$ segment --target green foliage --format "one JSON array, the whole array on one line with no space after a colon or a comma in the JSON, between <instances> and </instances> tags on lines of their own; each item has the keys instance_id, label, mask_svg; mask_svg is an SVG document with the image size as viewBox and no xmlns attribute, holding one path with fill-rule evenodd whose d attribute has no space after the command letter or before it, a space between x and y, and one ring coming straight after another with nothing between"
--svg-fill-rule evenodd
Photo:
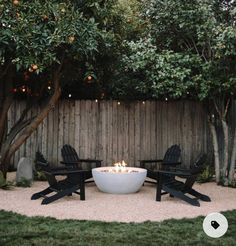
<instances>
[{"instance_id":1,"label":"green foliage","mask_svg":"<svg viewBox=\"0 0 236 246\"><path fill-rule=\"evenodd\" d=\"M114 86L113 82L117 80L113 76L116 73L120 63L120 58L123 53L126 53L126 49L122 45L124 40L132 40L143 35L144 21L140 16L140 12L141 6L140 1L135 0L127 1L120 0L104 1L85 1L83 10L86 16L90 17L93 16L101 33L101 39L99 39L98 52L95 56L88 59L87 61L93 69L89 71L86 69L85 75L92 72L97 77L92 81L94 86L100 93L94 98L107 98L111 96L111 92ZM116 90L120 90L117 86Z\"/></svg>"},{"instance_id":2,"label":"green foliage","mask_svg":"<svg viewBox=\"0 0 236 246\"><path fill-rule=\"evenodd\" d=\"M154 1L144 1L143 14L143 18L148 19L148 24L146 32L146 37L134 42L126 42L126 46L129 50L127 54L123 56L121 68L118 74L122 77L114 87L118 89L116 93L120 93L119 87L123 88L122 93L126 91L136 91L150 98L158 98L168 96L174 98L194 97L201 100L214 98L216 96L229 96L235 92L236 84L236 32L235 19L236 13L234 4L225 5L220 1L211 0L211 1L200 0L188 1L166 0L161 2L152 0Z\"/></svg>"},{"instance_id":3,"label":"green foliage","mask_svg":"<svg viewBox=\"0 0 236 246\"><path fill-rule=\"evenodd\" d=\"M198 57L193 54L181 53L165 50L159 52L157 46L152 43L152 38L148 37L135 42L126 42L129 52L129 53L123 56L121 70L126 71L122 77L119 70L117 77L117 81L114 87L113 92L120 95L126 95L128 90L138 92L141 97L156 98L161 98L164 96L169 96L173 98L185 97L189 91L195 88L196 75L199 69L200 61ZM126 75L126 80L123 79ZM123 91L120 90L123 86Z\"/></svg>"},{"instance_id":4,"label":"green foliage","mask_svg":"<svg viewBox=\"0 0 236 246\"><path fill-rule=\"evenodd\" d=\"M92 18L86 19L81 11L70 1L57 1L53 0L47 1L41 1L37 0L29 1L19 1L18 5L11 4L13 1L1 0L0 9L0 58L2 65L9 63L15 64L17 70L29 70L32 72L39 73L49 69L51 66L62 62L63 56L70 60L81 60L81 57L91 55L91 52L96 52L98 32L96 24ZM37 65L37 69L32 70L32 65Z\"/></svg>"},{"instance_id":5,"label":"green foliage","mask_svg":"<svg viewBox=\"0 0 236 246\"><path fill-rule=\"evenodd\" d=\"M173 219L160 222L128 223L120 223L114 222L110 223L95 221L58 220L46 217L27 217L12 212L0 211L0 244L3 245L51 245L148 245L200 245L219 245L226 246L235 245L236 221L236 210L223 212L227 219L229 224L228 232L223 237L214 239L207 236L202 229L203 216L191 219L185 219L177 220Z\"/></svg>"},{"instance_id":6,"label":"green foliage","mask_svg":"<svg viewBox=\"0 0 236 246\"><path fill-rule=\"evenodd\" d=\"M236 179L234 179L234 180L230 182L229 186L233 188L236 188Z\"/></svg>"},{"instance_id":7,"label":"green foliage","mask_svg":"<svg viewBox=\"0 0 236 246\"><path fill-rule=\"evenodd\" d=\"M200 183L204 183L209 182L213 180L214 171L213 167L212 167L208 165L204 168L204 169L202 173L198 176L197 181L198 182Z\"/></svg>"},{"instance_id":8,"label":"green foliage","mask_svg":"<svg viewBox=\"0 0 236 246\"><path fill-rule=\"evenodd\" d=\"M34 170L34 180L39 181L46 181L47 179L44 173L44 172L36 170L35 172Z\"/></svg>"},{"instance_id":9,"label":"green foliage","mask_svg":"<svg viewBox=\"0 0 236 246\"><path fill-rule=\"evenodd\" d=\"M12 182L6 181L6 179L5 179L3 174L1 170L0 172L0 189L3 189L8 190L12 188L13 184Z\"/></svg>"},{"instance_id":10,"label":"green foliage","mask_svg":"<svg viewBox=\"0 0 236 246\"><path fill-rule=\"evenodd\" d=\"M32 183L32 180L29 180L23 177L22 177L19 182L16 183L16 186L21 187L31 187Z\"/></svg>"}]
</instances>

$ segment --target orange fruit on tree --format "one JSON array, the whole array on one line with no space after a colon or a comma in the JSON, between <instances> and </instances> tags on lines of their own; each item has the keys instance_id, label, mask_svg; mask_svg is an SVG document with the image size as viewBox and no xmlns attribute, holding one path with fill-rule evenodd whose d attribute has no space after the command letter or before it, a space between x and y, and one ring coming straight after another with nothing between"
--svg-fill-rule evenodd
<instances>
[{"instance_id":1,"label":"orange fruit on tree","mask_svg":"<svg viewBox=\"0 0 236 246\"><path fill-rule=\"evenodd\" d=\"M38 68L39 67L35 64L34 64L31 66L33 70L37 70Z\"/></svg>"},{"instance_id":2,"label":"orange fruit on tree","mask_svg":"<svg viewBox=\"0 0 236 246\"><path fill-rule=\"evenodd\" d=\"M69 43L73 43L75 39L75 37L74 36L70 36L68 39L69 39Z\"/></svg>"},{"instance_id":3,"label":"orange fruit on tree","mask_svg":"<svg viewBox=\"0 0 236 246\"><path fill-rule=\"evenodd\" d=\"M13 4L16 5L20 4L19 3L19 1L17 0L13 0Z\"/></svg>"},{"instance_id":4,"label":"orange fruit on tree","mask_svg":"<svg viewBox=\"0 0 236 246\"><path fill-rule=\"evenodd\" d=\"M47 15L43 15L43 20L47 21L49 19Z\"/></svg>"}]
</instances>

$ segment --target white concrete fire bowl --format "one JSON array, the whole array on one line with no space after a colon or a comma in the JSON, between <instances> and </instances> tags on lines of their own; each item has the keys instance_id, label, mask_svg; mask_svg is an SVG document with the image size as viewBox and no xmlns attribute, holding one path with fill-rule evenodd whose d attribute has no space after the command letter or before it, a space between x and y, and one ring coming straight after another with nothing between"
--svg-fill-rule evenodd
<instances>
[{"instance_id":1,"label":"white concrete fire bowl","mask_svg":"<svg viewBox=\"0 0 236 246\"><path fill-rule=\"evenodd\" d=\"M143 184L146 177L147 171L146 169L133 167L126 167L125 170L117 172L115 171L114 167L110 166L108 167L101 167L92 169L92 174L96 185L97 185L98 189L102 191L103 192L115 194L123 194L134 193L138 191L140 191L139 190Z\"/></svg>"}]
</instances>

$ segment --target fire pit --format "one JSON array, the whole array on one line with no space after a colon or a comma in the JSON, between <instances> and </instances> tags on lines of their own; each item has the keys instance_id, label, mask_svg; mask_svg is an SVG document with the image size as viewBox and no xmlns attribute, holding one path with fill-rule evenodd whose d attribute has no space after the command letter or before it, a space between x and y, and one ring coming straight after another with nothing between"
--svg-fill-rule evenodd
<instances>
[{"instance_id":1,"label":"fire pit","mask_svg":"<svg viewBox=\"0 0 236 246\"><path fill-rule=\"evenodd\" d=\"M146 177L147 171L148 170L140 168L132 167L126 167L126 165L123 161L118 163L114 164L116 166L101 167L92 169L92 172L94 180L96 184L99 189L100 190L107 193L118 194L136 193L141 187Z\"/></svg>"}]
</instances>

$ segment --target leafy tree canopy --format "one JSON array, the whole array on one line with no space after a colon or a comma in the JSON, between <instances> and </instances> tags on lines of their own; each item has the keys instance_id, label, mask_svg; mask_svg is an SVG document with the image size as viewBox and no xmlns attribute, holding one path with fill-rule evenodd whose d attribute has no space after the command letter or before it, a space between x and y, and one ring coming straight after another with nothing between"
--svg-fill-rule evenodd
<instances>
[{"instance_id":1,"label":"leafy tree canopy","mask_svg":"<svg viewBox=\"0 0 236 246\"><path fill-rule=\"evenodd\" d=\"M61 64L66 68L70 66L72 62L81 61L96 51L100 34L93 18L86 18L81 10L75 5L73 1L41 1L37 0L29 1L9 1L1 0L0 5L0 59L1 65L0 69L2 80L7 70L11 66L16 67L15 81L23 79L22 83L26 84L30 91L34 90L38 91L39 83L44 84L46 78L49 82L53 70ZM14 86L18 86L16 83ZM33 81L36 83L31 83Z\"/></svg>"},{"instance_id":2,"label":"leafy tree canopy","mask_svg":"<svg viewBox=\"0 0 236 246\"><path fill-rule=\"evenodd\" d=\"M147 38L140 39L138 42L127 42L126 44L130 51L129 54L123 56L123 62L121 71L125 71L124 79L118 80L115 86L116 92L121 95L134 90L141 96L145 97L158 98L165 96L176 98L190 96L196 97L202 100L217 95L229 95L235 91L236 79L236 25L236 12L235 3L231 2L211 0L212 1L199 0L189 1L175 1L166 0L162 1L148 1L144 2L144 10L143 14L144 18L148 19Z\"/></svg>"},{"instance_id":3,"label":"leafy tree canopy","mask_svg":"<svg viewBox=\"0 0 236 246\"><path fill-rule=\"evenodd\" d=\"M70 1L42 1L35 0L31 1L19 1L17 5L9 1L2 1L1 8L1 28L0 43L1 59L2 63L10 59L16 65L17 69L29 69L32 64L37 64L38 68L36 72L41 72L55 62L60 62L60 55L62 52L62 47L65 52L72 52L79 57L80 54L84 55L88 55L90 51L94 50L96 46L96 40L93 35L96 35L96 25L92 19L86 20L83 16L82 12L77 10Z\"/></svg>"}]
</instances>

